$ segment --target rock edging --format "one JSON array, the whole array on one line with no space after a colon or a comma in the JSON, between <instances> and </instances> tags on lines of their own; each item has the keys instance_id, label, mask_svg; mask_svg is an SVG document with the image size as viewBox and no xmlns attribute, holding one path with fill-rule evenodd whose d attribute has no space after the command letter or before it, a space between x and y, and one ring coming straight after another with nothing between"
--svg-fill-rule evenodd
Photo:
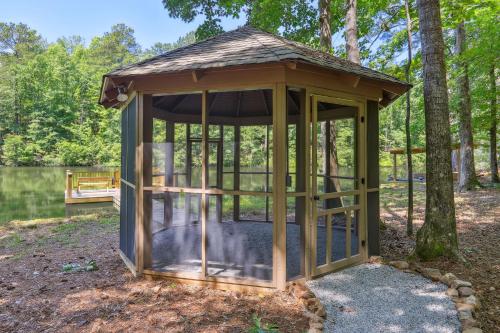
<instances>
[{"instance_id":1,"label":"rock edging","mask_svg":"<svg viewBox=\"0 0 500 333\"><path fill-rule=\"evenodd\" d=\"M327 316L326 311L324 306L311 290L302 282L293 282L288 284L286 288L286 292L290 295L296 297L301 303L304 307L306 317L309 319L309 328L308 333L318 333L323 332L324 326L324 322Z\"/></svg>"},{"instance_id":2,"label":"rock edging","mask_svg":"<svg viewBox=\"0 0 500 333\"><path fill-rule=\"evenodd\" d=\"M425 268L413 263L411 264L403 260L396 261L390 261L389 265L408 273L418 273L427 278L435 282L440 282L448 286L446 293L454 302L457 310L463 333L482 333L482 330L478 327L479 325L475 318L477 309L479 309L480 305L471 283L467 281L460 280L452 273L441 274L440 270L431 268Z\"/></svg>"}]
</instances>

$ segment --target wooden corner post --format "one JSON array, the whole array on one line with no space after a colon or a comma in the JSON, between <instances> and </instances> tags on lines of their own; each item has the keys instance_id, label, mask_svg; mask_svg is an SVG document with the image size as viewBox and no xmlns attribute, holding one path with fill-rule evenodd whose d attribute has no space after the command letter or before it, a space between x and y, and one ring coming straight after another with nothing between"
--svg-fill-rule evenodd
<instances>
[{"instance_id":1,"label":"wooden corner post","mask_svg":"<svg viewBox=\"0 0 500 333\"><path fill-rule=\"evenodd\" d=\"M152 249L152 236L151 229L152 207L152 191L144 191L144 187L151 187L152 183L152 134L153 130L152 111L152 95L138 93L137 114L137 119L136 164L135 172L136 178L136 209L135 250L136 248L135 257L137 274L141 275L146 267L150 268L152 261L151 255Z\"/></svg>"},{"instance_id":2,"label":"wooden corner post","mask_svg":"<svg viewBox=\"0 0 500 333\"><path fill-rule=\"evenodd\" d=\"M286 285L286 165L287 161L286 156L286 138L287 134L286 115L286 86L283 82L275 85L273 92L273 194L273 209L274 231L273 235L274 249L274 260L273 267L277 290L284 290Z\"/></svg>"}]
</instances>

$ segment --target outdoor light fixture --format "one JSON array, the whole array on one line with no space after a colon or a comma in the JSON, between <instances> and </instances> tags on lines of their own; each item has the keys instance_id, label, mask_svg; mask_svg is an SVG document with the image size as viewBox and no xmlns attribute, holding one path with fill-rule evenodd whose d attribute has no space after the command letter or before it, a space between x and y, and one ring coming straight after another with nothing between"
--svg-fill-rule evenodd
<instances>
[{"instance_id":1,"label":"outdoor light fixture","mask_svg":"<svg viewBox=\"0 0 500 333\"><path fill-rule=\"evenodd\" d=\"M118 94L116 98L119 102L126 102L128 99L128 95L126 93L126 89L123 87L121 86L117 88L118 90Z\"/></svg>"}]
</instances>

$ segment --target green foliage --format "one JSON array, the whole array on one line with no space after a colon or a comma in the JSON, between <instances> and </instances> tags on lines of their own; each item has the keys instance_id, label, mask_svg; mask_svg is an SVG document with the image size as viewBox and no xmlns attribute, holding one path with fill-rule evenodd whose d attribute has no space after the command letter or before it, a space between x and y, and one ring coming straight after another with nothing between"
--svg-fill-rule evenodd
<instances>
[{"instance_id":1,"label":"green foliage","mask_svg":"<svg viewBox=\"0 0 500 333\"><path fill-rule=\"evenodd\" d=\"M114 25L109 32L94 38L87 47L80 36L63 37L48 46L37 33L24 24L0 23L0 164L13 165L62 165L73 166L96 165L120 165L120 112L114 109L105 109L97 104L103 74L111 70L172 49L194 42L194 31L171 44L157 43L151 48L142 53L140 45L136 42L133 29L123 24Z\"/></svg>"},{"instance_id":2,"label":"green foliage","mask_svg":"<svg viewBox=\"0 0 500 333\"><path fill-rule=\"evenodd\" d=\"M319 29L317 1L285 0L281 1L265 0L208 1L196 0L161 0L169 15L189 23L199 16L205 19L196 30L180 38L174 43L158 43L143 51L135 39L133 29L123 24L114 25L110 31L93 38L87 47L80 36L63 37L49 46L38 33L24 24L0 23L0 163L12 165L118 165L120 160L120 113L113 109L105 109L97 105L102 75L110 70L222 33L221 19L245 16L248 23L254 26L315 47L319 47ZM498 1L490 0L442 1L442 15L447 54L453 143L458 141L458 96L454 81L458 74L455 64L453 30L461 19L466 21L468 49L463 57L469 62L474 140L485 145L488 141L488 128L491 121L489 106L492 99L488 76L491 67L497 63L500 52L500 29L497 22ZM407 36L404 0L358 0L358 29L362 60L365 65L403 79L405 75ZM411 92L411 141L414 146L425 146L425 122L423 109L422 66L415 0L410 0L413 41L413 58L410 76L414 87ZM390 155L384 152L391 147L405 147L404 109L406 101L402 97L380 113L381 164L391 165ZM265 136L263 132L250 129L242 129L242 136L248 137L248 143L242 142L242 155L246 164L263 165L265 156L262 146ZM344 56L345 0L331 0L331 26L336 56ZM423 154L415 155L416 172L422 172L425 163ZM476 159L480 165L486 165L487 151L476 150ZM184 168L182 155L179 150L175 155L175 169ZM185 137L185 132L176 131L176 142ZM225 156L230 156L232 152L229 144L225 144ZM160 139L165 135L159 129L156 134ZM198 167L201 161L194 160L194 165ZM340 155L341 160L348 158ZM156 163L161 167L161 160Z\"/></svg>"},{"instance_id":3,"label":"green foliage","mask_svg":"<svg viewBox=\"0 0 500 333\"><path fill-rule=\"evenodd\" d=\"M263 324L260 317L258 315L254 314L252 316L252 326L249 330L249 333L267 333L278 332L278 326L275 324L270 323L268 324Z\"/></svg>"},{"instance_id":4,"label":"green foliage","mask_svg":"<svg viewBox=\"0 0 500 333\"><path fill-rule=\"evenodd\" d=\"M32 165L36 164L35 158L39 149L37 145L33 143L26 143L20 135L11 134L6 136L4 140L3 151L3 164L10 166L21 166Z\"/></svg>"}]
</instances>

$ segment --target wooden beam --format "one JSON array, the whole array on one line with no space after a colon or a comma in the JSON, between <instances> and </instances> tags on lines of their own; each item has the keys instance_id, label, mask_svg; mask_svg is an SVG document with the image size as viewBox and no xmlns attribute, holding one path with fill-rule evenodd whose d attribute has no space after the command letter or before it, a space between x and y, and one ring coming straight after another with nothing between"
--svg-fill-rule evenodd
<instances>
[{"instance_id":1,"label":"wooden beam","mask_svg":"<svg viewBox=\"0 0 500 333\"><path fill-rule=\"evenodd\" d=\"M285 66L282 64L276 63L272 64L249 65L243 66L231 66L231 68L208 69L203 71L202 79L194 83L192 71L155 74L127 77L114 77L113 79L119 84L132 78L134 81L134 89L152 94L159 93L176 93L209 90L225 90L232 91L242 89L264 88L268 89L277 81L284 81L284 74Z\"/></svg>"},{"instance_id":2,"label":"wooden beam","mask_svg":"<svg viewBox=\"0 0 500 333\"><path fill-rule=\"evenodd\" d=\"M345 73L347 74L341 74L341 76L342 80L346 82L350 87L355 88L357 87L359 83L361 78L359 75L349 74Z\"/></svg>"},{"instance_id":3,"label":"wooden beam","mask_svg":"<svg viewBox=\"0 0 500 333\"><path fill-rule=\"evenodd\" d=\"M359 83L361 78L360 76L356 76L354 79L353 84L352 82L352 87L355 88L357 87Z\"/></svg>"},{"instance_id":4,"label":"wooden beam","mask_svg":"<svg viewBox=\"0 0 500 333\"><path fill-rule=\"evenodd\" d=\"M207 120L208 124L215 125L227 125L231 126L239 125L243 126L250 125L261 125L272 124L272 116L251 116L239 117L217 116L210 116ZM201 121L199 115L177 113L173 113L159 108L154 108L154 118L161 119L167 121L171 121L176 123L180 123L201 124Z\"/></svg>"},{"instance_id":5,"label":"wooden beam","mask_svg":"<svg viewBox=\"0 0 500 333\"><path fill-rule=\"evenodd\" d=\"M193 81L193 82L197 83L201 79L203 75L203 71L199 70L192 70L191 73Z\"/></svg>"},{"instance_id":6,"label":"wooden beam","mask_svg":"<svg viewBox=\"0 0 500 333\"><path fill-rule=\"evenodd\" d=\"M293 70L297 69L297 62L286 62L286 66L290 69Z\"/></svg>"},{"instance_id":7,"label":"wooden beam","mask_svg":"<svg viewBox=\"0 0 500 333\"><path fill-rule=\"evenodd\" d=\"M378 85L374 84L368 84L365 78L359 81L354 88L355 79L348 79L346 74L319 68L315 66L299 63L294 71L286 68L286 80L287 84L299 87L308 87L327 90L331 93L334 93L340 97L344 94L354 95L362 99L366 98L378 100L378 98L382 98L383 84L378 81ZM357 76L352 73L352 77Z\"/></svg>"}]
</instances>

